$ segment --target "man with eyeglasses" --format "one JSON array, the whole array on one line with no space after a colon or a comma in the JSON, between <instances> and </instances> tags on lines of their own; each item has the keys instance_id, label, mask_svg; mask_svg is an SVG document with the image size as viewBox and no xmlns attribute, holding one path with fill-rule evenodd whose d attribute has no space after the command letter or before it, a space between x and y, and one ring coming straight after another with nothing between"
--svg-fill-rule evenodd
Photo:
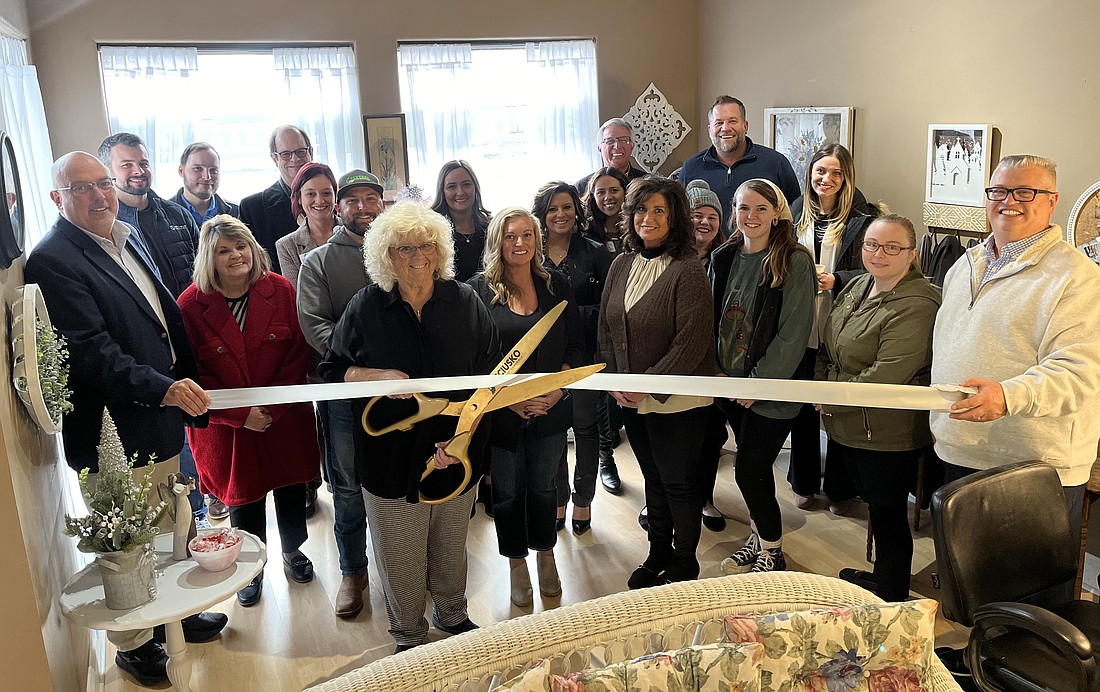
<instances>
[{"instance_id":1,"label":"man with eyeglasses","mask_svg":"<svg viewBox=\"0 0 1100 692\"><path fill-rule=\"evenodd\" d=\"M269 143L270 155L279 172L279 179L265 190L246 197L240 202L240 218L250 229L257 240L270 256L273 269L276 273L281 273L275 244L277 240L297 229L298 223L291 211L290 187L299 169L313 160L313 150L309 137L301 128L291 125L281 125L272 132Z\"/></svg>"},{"instance_id":2,"label":"man with eyeglasses","mask_svg":"<svg viewBox=\"0 0 1100 692\"><path fill-rule=\"evenodd\" d=\"M1057 469L1064 487L1071 526L1079 542L1084 493L1096 455L1100 420L1100 269L1084 254L1063 239L1062 229L1049 221L1059 197L1054 161L1029 154L1002 158L986 189L986 214L992 232L985 242L972 248L947 272L933 336L932 381L977 388L977 393L953 404L951 413L931 412L936 452L945 462L948 482L980 470L1026 460L1044 460Z\"/></svg>"},{"instance_id":3,"label":"man with eyeglasses","mask_svg":"<svg viewBox=\"0 0 1100 692\"><path fill-rule=\"evenodd\" d=\"M320 357L324 355L333 331L351 299L371 282L364 265L362 247L366 233L383 209L383 187L377 176L362 170L352 170L340 178L337 193L337 202L342 225L337 227L327 243L309 252L304 258L299 274L297 300L298 316L304 336ZM342 578L334 605L335 616L344 619L355 618L364 608L363 592L368 586L366 543L366 510L356 466L353 431L356 423L351 400L319 402L319 418L322 424L324 457L334 505L334 531Z\"/></svg>"},{"instance_id":4,"label":"man with eyeglasses","mask_svg":"<svg viewBox=\"0 0 1100 692\"><path fill-rule=\"evenodd\" d=\"M54 189L49 194L61 215L27 259L24 272L26 281L40 286L54 326L65 337L69 353L72 410L64 415L62 437L66 461L76 472L89 467L93 479L98 472L98 448L104 407L110 412L127 455L134 454L142 465L155 453L154 483L164 482L168 475L178 471L185 424L204 425L210 398L197 383L198 371L175 299L157 278L152 259L136 241L133 229L119 219L115 184L107 168L93 155L74 151L55 161L52 171ZM150 630L108 632L108 639L117 646L116 664L145 687L167 680L163 626ZM206 641L216 636L227 623L225 614L201 613L182 620L187 642Z\"/></svg>"},{"instance_id":5,"label":"man with eyeglasses","mask_svg":"<svg viewBox=\"0 0 1100 692\"><path fill-rule=\"evenodd\" d=\"M621 118L612 118L603 123L598 131L597 148L601 155L604 167L615 167L623 172L628 181L648 174L644 170L635 166L631 162L631 157L634 149L633 128L628 122ZM585 195L592 173L577 181L575 185L581 195Z\"/></svg>"},{"instance_id":6,"label":"man with eyeglasses","mask_svg":"<svg viewBox=\"0 0 1100 692\"><path fill-rule=\"evenodd\" d=\"M680 181L705 180L723 204L722 217L726 219L732 218L732 202L735 191L740 184L752 178L761 178L771 181L780 188L790 205L801 195L799 182L791 164L782 154L770 148L753 142L747 135L749 124L744 103L730 95L719 95L708 112L708 130L713 145L686 160L679 175Z\"/></svg>"},{"instance_id":7,"label":"man with eyeglasses","mask_svg":"<svg viewBox=\"0 0 1100 692\"><path fill-rule=\"evenodd\" d=\"M114 180L118 202L118 218L135 229L134 239L150 256L162 282L176 299L191 284L193 266L198 243L198 226L188 211L174 202L159 197L151 188L152 176L148 150L141 138L131 133L122 132L111 135L102 141L98 150L100 160L109 169Z\"/></svg>"}]
</instances>

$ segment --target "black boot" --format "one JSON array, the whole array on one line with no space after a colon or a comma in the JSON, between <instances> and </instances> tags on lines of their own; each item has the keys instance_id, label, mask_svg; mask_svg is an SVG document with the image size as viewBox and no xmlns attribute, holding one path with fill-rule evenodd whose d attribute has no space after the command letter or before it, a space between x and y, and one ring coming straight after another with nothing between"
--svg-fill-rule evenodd
<instances>
[{"instance_id":1,"label":"black boot","mask_svg":"<svg viewBox=\"0 0 1100 692\"><path fill-rule=\"evenodd\" d=\"M617 496L623 494L623 487L613 455L610 453L605 454L601 453L599 468L601 482L606 491Z\"/></svg>"}]
</instances>

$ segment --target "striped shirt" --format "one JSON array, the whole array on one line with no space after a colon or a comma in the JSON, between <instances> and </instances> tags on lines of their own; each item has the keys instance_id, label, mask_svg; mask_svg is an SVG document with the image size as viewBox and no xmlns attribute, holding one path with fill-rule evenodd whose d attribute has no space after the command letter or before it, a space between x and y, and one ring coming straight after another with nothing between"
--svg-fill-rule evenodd
<instances>
[{"instance_id":1,"label":"striped shirt","mask_svg":"<svg viewBox=\"0 0 1100 692\"><path fill-rule=\"evenodd\" d=\"M226 297L227 303L242 333L244 332L247 313L249 293L248 292L237 298L232 298Z\"/></svg>"},{"instance_id":2,"label":"striped shirt","mask_svg":"<svg viewBox=\"0 0 1100 692\"><path fill-rule=\"evenodd\" d=\"M993 234L991 234L984 245L984 250L987 261L987 266L980 284L979 289L994 277L1000 270L1020 257L1024 251L1039 242L1054 227L1048 227L1047 229L1026 238L1008 243L998 251Z\"/></svg>"}]
</instances>

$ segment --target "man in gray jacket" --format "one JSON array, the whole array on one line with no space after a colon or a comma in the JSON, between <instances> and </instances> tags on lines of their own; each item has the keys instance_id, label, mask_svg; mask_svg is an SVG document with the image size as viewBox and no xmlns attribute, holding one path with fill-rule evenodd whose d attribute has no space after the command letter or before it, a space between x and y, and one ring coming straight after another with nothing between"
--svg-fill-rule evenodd
<instances>
[{"instance_id":1,"label":"man in gray jacket","mask_svg":"<svg viewBox=\"0 0 1100 692\"><path fill-rule=\"evenodd\" d=\"M374 219L382 212L383 187L376 175L360 170L352 170L339 179L337 200L343 225L338 227L328 242L304 256L299 276L297 304L300 324L306 339L318 354L325 354L330 336L351 298L370 283L363 260L362 247L364 237ZM335 514L334 533L340 556L342 579L335 603L335 614L341 618L355 618L363 608L363 590L367 587L366 516L360 481L356 469L353 438L354 417L350 400L324 402L320 408L328 479L332 485Z\"/></svg>"}]
</instances>

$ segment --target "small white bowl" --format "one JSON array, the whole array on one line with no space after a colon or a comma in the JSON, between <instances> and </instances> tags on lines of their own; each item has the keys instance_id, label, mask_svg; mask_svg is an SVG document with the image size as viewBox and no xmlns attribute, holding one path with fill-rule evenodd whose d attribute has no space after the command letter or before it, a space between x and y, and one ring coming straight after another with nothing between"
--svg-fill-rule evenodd
<instances>
[{"instance_id":1,"label":"small white bowl","mask_svg":"<svg viewBox=\"0 0 1100 692\"><path fill-rule=\"evenodd\" d=\"M242 549L244 541L239 535L237 543L215 551L203 552L194 549L194 545L199 541L204 538L221 533L224 529L201 532L189 542L188 547L192 556L200 567L207 571L218 572L225 570L234 564Z\"/></svg>"}]
</instances>

